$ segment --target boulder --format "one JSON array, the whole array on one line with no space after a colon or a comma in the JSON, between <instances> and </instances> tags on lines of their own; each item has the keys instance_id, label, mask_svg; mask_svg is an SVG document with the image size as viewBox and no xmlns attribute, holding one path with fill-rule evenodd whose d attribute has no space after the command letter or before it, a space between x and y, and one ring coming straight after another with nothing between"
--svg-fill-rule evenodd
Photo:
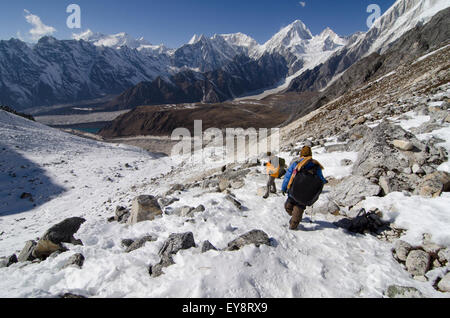
<instances>
[{"instance_id":1,"label":"boulder","mask_svg":"<svg viewBox=\"0 0 450 318\"><path fill-rule=\"evenodd\" d=\"M422 293L420 291L413 287L405 287L396 285L393 285L389 286L386 292L386 296L390 298L422 298L424 297Z\"/></svg>"},{"instance_id":2,"label":"boulder","mask_svg":"<svg viewBox=\"0 0 450 318\"><path fill-rule=\"evenodd\" d=\"M440 291L445 292L450 292L450 272L449 272L441 279L437 286Z\"/></svg>"},{"instance_id":3,"label":"boulder","mask_svg":"<svg viewBox=\"0 0 450 318\"><path fill-rule=\"evenodd\" d=\"M415 145L422 147L419 141L415 139L413 135L398 126L393 125L386 121L384 121L376 127L365 134L361 143L356 145L360 146L358 157L353 167L353 174L368 177L374 177L379 178L384 171L392 171L401 170L410 166L410 162L409 153L402 152L393 146L388 140L408 139Z\"/></svg>"},{"instance_id":4,"label":"boulder","mask_svg":"<svg viewBox=\"0 0 450 318\"><path fill-rule=\"evenodd\" d=\"M271 246L269 237L264 231L258 230L253 230L249 232L242 235L236 239L228 243L228 245L226 249L226 251L234 251L238 250L244 246L254 244L258 247L263 244L266 245Z\"/></svg>"},{"instance_id":5,"label":"boulder","mask_svg":"<svg viewBox=\"0 0 450 318\"><path fill-rule=\"evenodd\" d=\"M410 151L414 149L414 145L409 141L405 140L395 140L392 142L395 148L405 151Z\"/></svg>"},{"instance_id":6,"label":"boulder","mask_svg":"<svg viewBox=\"0 0 450 318\"><path fill-rule=\"evenodd\" d=\"M20 253L18 257L18 261L21 262L32 261L36 258L32 255L37 243L35 241L31 240L30 240L28 241L27 241L24 247Z\"/></svg>"},{"instance_id":7,"label":"boulder","mask_svg":"<svg viewBox=\"0 0 450 318\"><path fill-rule=\"evenodd\" d=\"M77 253L70 257L66 263L63 267L63 269L73 266L80 268L83 266L85 258L81 253Z\"/></svg>"},{"instance_id":8,"label":"boulder","mask_svg":"<svg viewBox=\"0 0 450 318\"><path fill-rule=\"evenodd\" d=\"M68 243L76 245L82 245L81 240L74 239L74 234L78 231L82 223L86 221L85 219L78 217L72 217L74 218L69 218L57 224L50 228L38 242L33 252L33 257L41 259L45 259L53 253L57 251L64 251L68 250L61 244L63 243Z\"/></svg>"},{"instance_id":9,"label":"boulder","mask_svg":"<svg viewBox=\"0 0 450 318\"><path fill-rule=\"evenodd\" d=\"M158 254L162 257L167 256L175 255L178 251L195 247L194 237L192 232L186 232L188 233L175 234L171 234L165 242L160 250Z\"/></svg>"},{"instance_id":10,"label":"boulder","mask_svg":"<svg viewBox=\"0 0 450 318\"><path fill-rule=\"evenodd\" d=\"M381 188L364 177L360 176L349 176L341 181L338 185L331 189L329 196L334 202L340 206L353 206L362 201L367 197L373 196L377 196L380 192Z\"/></svg>"},{"instance_id":11,"label":"boulder","mask_svg":"<svg viewBox=\"0 0 450 318\"><path fill-rule=\"evenodd\" d=\"M163 213L155 197L150 195L142 195L137 197L133 200L131 212L130 216L127 222L130 226L144 221L150 221L154 220L158 216L163 214Z\"/></svg>"},{"instance_id":12,"label":"boulder","mask_svg":"<svg viewBox=\"0 0 450 318\"><path fill-rule=\"evenodd\" d=\"M407 258L406 261L406 265L407 271L413 275L414 276L424 276L429 269L431 264L431 259L429 254L424 251L420 250L414 250L409 253Z\"/></svg>"},{"instance_id":13,"label":"boulder","mask_svg":"<svg viewBox=\"0 0 450 318\"><path fill-rule=\"evenodd\" d=\"M413 248L410 244L404 241L400 240L399 240L395 242L394 247L394 251L396 256L399 261L406 262L408 254Z\"/></svg>"},{"instance_id":14,"label":"boulder","mask_svg":"<svg viewBox=\"0 0 450 318\"><path fill-rule=\"evenodd\" d=\"M148 235L134 241L126 248L125 252L128 253L129 253L142 247L148 242L153 242L157 240L157 239L150 235Z\"/></svg>"},{"instance_id":15,"label":"boulder","mask_svg":"<svg viewBox=\"0 0 450 318\"><path fill-rule=\"evenodd\" d=\"M438 171L424 177L417 186L416 190L415 190L414 194L419 195L425 197L438 197L443 193L441 192L446 192L450 191L450 174L446 172L442 171Z\"/></svg>"}]
</instances>

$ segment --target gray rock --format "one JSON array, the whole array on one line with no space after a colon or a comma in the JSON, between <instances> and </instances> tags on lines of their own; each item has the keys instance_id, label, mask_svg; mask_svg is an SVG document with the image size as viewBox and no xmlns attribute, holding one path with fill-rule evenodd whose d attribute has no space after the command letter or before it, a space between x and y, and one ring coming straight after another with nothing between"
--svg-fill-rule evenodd
<instances>
[{"instance_id":1,"label":"gray rock","mask_svg":"<svg viewBox=\"0 0 450 318\"><path fill-rule=\"evenodd\" d=\"M403 262L406 262L408 254L413 248L410 244L401 240L397 240L394 245L394 249L397 259Z\"/></svg>"},{"instance_id":2,"label":"gray rock","mask_svg":"<svg viewBox=\"0 0 450 318\"><path fill-rule=\"evenodd\" d=\"M179 215L183 217L189 216L194 209L193 207L185 206L183 206L179 211ZM178 214L178 209L177 212Z\"/></svg>"},{"instance_id":3,"label":"gray rock","mask_svg":"<svg viewBox=\"0 0 450 318\"><path fill-rule=\"evenodd\" d=\"M163 213L155 197L150 195L144 195L136 197L133 201L132 208L130 216L127 222L130 226L144 221L151 221L155 219L155 217L162 215Z\"/></svg>"},{"instance_id":4,"label":"gray rock","mask_svg":"<svg viewBox=\"0 0 450 318\"><path fill-rule=\"evenodd\" d=\"M422 293L420 291L413 287L405 287L396 285L393 285L389 286L386 293L387 297L392 298L422 298L424 297Z\"/></svg>"},{"instance_id":5,"label":"gray rock","mask_svg":"<svg viewBox=\"0 0 450 318\"><path fill-rule=\"evenodd\" d=\"M202 245L202 247L201 252L204 253L210 250L214 250L217 251L217 248L208 241L204 241Z\"/></svg>"},{"instance_id":6,"label":"gray rock","mask_svg":"<svg viewBox=\"0 0 450 318\"><path fill-rule=\"evenodd\" d=\"M225 249L228 251L234 251L238 250L244 246L247 245L254 244L258 247L263 244L270 246L271 246L269 237L264 231L258 230L253 230L249 232L242 235L236 239L228 243L228 247Z\"/></svg>"},{"instance_id":7,"label":"gray rock","mask_svg":"<svg viewBox=\"0 0 450 318\"><path fill-rule=\"evenodd\" d=\"M62 269L64 269L72 266L76 266L80 268L83 266L85 258L81 253L78 253L71 256L63 267Z\"/></svg>"},{"instance_id":8,"label":"gray rock","mask_svg":"<svg viewBox=\"0 0 450 318\"><path fill-rule=\"evenodd\" d=\"M82 245L81 240L75 239L74 235L79 229L82 223L86 221L85 219L76 217L66 219L50 228L38 242L33 252L33 257L41 259L45 259L53 253L57 251L64 251L68 250L61 244L64 243L68 243L76 245Z\"/></svg>"},{"instance_id":9,"label":"gray rock","mask_svg":"<svg viewBox=\"0 0 450 318\"><path fill-rule=\"evenodd\" d=\"M341 165L342 166L349 166L353 164L353 161L348 159L343 159L343 161L342 159L340 163Z\"/></svg>"},{"instance_id":10,"label":"gray rock","mask_svg":"<svg viewBox=\"0 0 450 318\"><path fill-rule=\"evenodd\" d=\"M133 244L134 240L130 239L124 239L121 241L121 245L126 248L127 248Z\"/></svg>"},{"instance_id":11,"label":"gray rock","mask_svg":"<svg viewBox=\"0 0 450 318\"><path fill-rule=\"evenodd\" d=\"M192 232L186 232L188 233L175 234L171 234L165 242L160 250L158 254L161 256L170 256L176 254L178 251L195 247L194 237Z\"/></svg>"},{"instance_id":12,"label":"gray rock","mask_svg":"<svg viewBox=\"0 0 450 318\"><path fill-rule=\"evenodd\" d=\"M229 195L226 195L225 199L232 203L235 207L241 210L243 209L242 203L237 200L234 196L227 194Z\"/></svg>"},{"instance_id":13,"label":"gray rock","mask_svg":"<svg viewBox=\"0 0 450 318\"><path fill-rule=\"evenodd\" d=\"M420 250L414 250L409 253L407 258L406 261L406 265L407 271L413 275L414 276L424 276L429 269L431 264L430 263L431 259L429 254L424 251Z\"/></svg>"},{"instance_id":14,"label":"gray rock","mask_svg":"<svg viewBox=\"0 0 450 318\"><path fill-rule=\"evenodd\" d=\"M174 263L172 256L176 254L178 251L187 249L195 247L195 243L193 235L190 231L186 233L176 234L171 234L168 239L167 239L158 253L161 258L160 262L157 264L149 266L149 274L153 277L157 277L165 273L161 270L164 268L173 265Z\"/></svg>"},{"instance_id":15,"label":"gray rock","mask_svg":"<svg viewBox=\"0 0 450 318\"><path fill-rule=\"evenodd\" d=\"M150 235L148 235L134 241L126 248L125 252L128 253L129 253L142 247L148 242L153 242L157 240L157 239Z\"/></svg>"},{"instance_id":16,"label":"gray rock","mask_svg":"<svg viewBox=\"0 0 450 318\"><path fill-rule=\"evenodd\" d=\"M414 194L419 195L425 197L438 197L443 193L441 192L446 192L450 190L450 174L446 172L442 171L438 171L424 177L417 186Z\"/></svg>"},{"instance_id":17,"label":"gray rock","mask_svg":"<svg viewBox=\"0 0 450 318\"><path fill-rule=\"evenodd\" d=\"M446 248L444 249L443 249L438 252L438 256L440 263L445 264L449 262L450 258L450 248Z\"/></svg>"},{"instance_id":18,"label":"gray rock","mask_svg":"<svg viewBox=\"0 0 450 318\"><path fill-rule=\"evenodd\" d=\"M129 210L124 207L121 206L117 206L115 212L114 220L119 222L122 221L122 220L125 215L130 213Z\"/></svg>"},{"instance_id":19,"label":"gray rock","mask_svg":"<svg viewBox=\"0 0 450 318\"><path fill-rule=\"evenodd\" d=\"M438 289L443 292L450 292L450 272L449 272L442 278L438 284Z\"/></svg>"},{"instance_id":20,"label":"gray rock","mask_svg":"<svg viewBox=\"0 0 450 318\"><path fill-rule=\"evenodd\" d=\"M442 248L443 247L432 242L424 242L424 244L422 246L425 252L433 254L437 254Z\"/></svg>"},{"instance_id":21,"label":"gray rock","mask_svg":"<svg viewBox=\"0 0 450 318\"><path fill-rule=\"evenodd\" d=\"M32 255L37 243L35 241L31 240L30 240L28 241L27 241L24 247L20 253L18 257L18 261L21 262L32 261L36 258Z\"/></svg>"},{"instance_id":22,"label":"gray rock","mask_svg":"<svg viewBox=\"0 0 450 318\"><path fill-rule=\"evenodd\" d=\"M353 167L353 173L357 175L369 177L379 177L381 176L376 174L386 171L393 171L402 169L410 166L409 164L410 160L407 153L402 152L389 143L388 140L393 139L405 139L409 140L414 144L423 148L418 140L414 139L413 135L404 130L399 126L393 125L386 121L384 121L373 129L368 131L364 136L358 156L358 158ZM373 173L377 171L379 173Z\"/></svg>"},{"instance_id":23,"label":"gray rock","mask_svg":"<svg viewBox=\"0 0 450 318\"><path fill-rule=\"evenodd\" d=\"M0 258L0 268L12 266L11 265L18 262L18 259L16 255L14 254L8 257L4 257Z\"/></svg>"},{"instance_id":24,"label":"gray rock","mask_svg":"<svg viewBox=\"0 0 450 318\"><path fill-rule=\"evenodd\" d=\"M329 196L332 200L340 206L353 206L362 201L367 197L379 195L381 189L378 185L374 184L369 180L364 177L360 176L351 176L342 180L338 185L331 189Z\"/></svg>"}]
</instances>

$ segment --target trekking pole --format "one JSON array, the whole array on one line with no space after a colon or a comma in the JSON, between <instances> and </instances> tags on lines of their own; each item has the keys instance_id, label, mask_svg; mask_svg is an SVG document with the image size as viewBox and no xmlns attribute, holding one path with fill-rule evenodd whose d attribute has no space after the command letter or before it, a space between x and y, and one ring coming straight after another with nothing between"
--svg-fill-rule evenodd
<instances>
[{"instance_id":1,"label":"trekking pole","mask_svg":"<svg viewBox=\"0 0 450 318\"><path fill-rule=\"evenodd\" d=\"M314 211L314 209L312 205L311 207L312 211L311 214L310 223L313 223Z\"/></svg>"}]
</instances>

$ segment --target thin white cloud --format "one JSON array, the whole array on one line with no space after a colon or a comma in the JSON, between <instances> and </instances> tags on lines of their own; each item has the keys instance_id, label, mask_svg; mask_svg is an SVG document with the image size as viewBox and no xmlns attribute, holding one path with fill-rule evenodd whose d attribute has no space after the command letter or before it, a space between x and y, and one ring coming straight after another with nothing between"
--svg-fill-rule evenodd
<instances>
[{"instance_id":1,"label":"thin white cloud","mask_svg":"<svg viewBox=\"0 0 450 318\"><path fill-rule=\"evenodd\" d=\"M305 7L306 7L306 2L301 1L299 2L300 6Z\"/></svg>"},{"instance_id":2,"label":"thin white cloud","mask_svg":"<svg viewBox=\"0 0 450 318\"><path fill-rule=\"evenodd\" d=\"M24 11L25 13L25 18L28 23L32 25L32 30L31 28L29 32L33 41L38 41L41 37L49 35L53 35L56 31L55 27L45 25L41 20L40 17L29 12L29 11L25 9Z\"/></svg>"}]
</instances>

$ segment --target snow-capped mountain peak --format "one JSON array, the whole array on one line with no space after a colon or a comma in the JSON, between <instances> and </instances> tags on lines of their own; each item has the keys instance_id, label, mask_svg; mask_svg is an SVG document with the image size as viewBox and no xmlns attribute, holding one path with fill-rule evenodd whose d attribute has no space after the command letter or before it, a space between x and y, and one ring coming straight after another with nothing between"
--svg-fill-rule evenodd
<instances>
[{"instance_id":1,"label":"snow-capped mountain peak","mask_svg":"<svg viewBox=\"0 0 450 318\"><path fill-rule=\"evenodd\" d=\"M152 45L142 37L136 39L124 32L119 33L111 35L107 35L100 33L91 31L89 28L87 31L72 35L73 39L78 40L82 40L93 43L94 45L115 48L117 49L124 46L134 49L138 48L144 45Z\"/></svg>"}]
</instances>

